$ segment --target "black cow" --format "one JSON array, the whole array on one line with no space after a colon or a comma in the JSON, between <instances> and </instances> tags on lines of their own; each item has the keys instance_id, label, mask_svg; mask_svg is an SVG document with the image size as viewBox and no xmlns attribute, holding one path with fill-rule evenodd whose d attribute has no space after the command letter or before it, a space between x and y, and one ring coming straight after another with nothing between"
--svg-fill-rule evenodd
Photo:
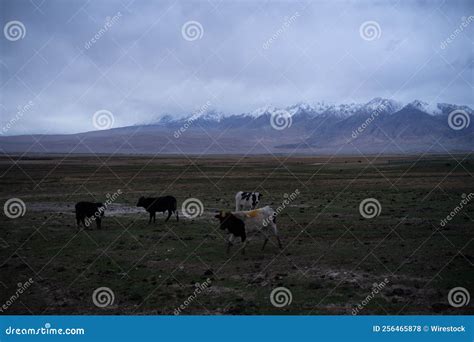
<instances>
[{"instance_id":1,"label":"black cow","mask_svg":"<svg viewBox=\"0 0 474 342\"><path fill-rule=\"evenodd\" d=\"M150 224L153 217L153 222L156 222L156 212L163 212L168 211L168 216L165 221L166 223L172 215L172 213L176 212L176 220L179 221L179 218L177 208L177 201L175 197L171 196L163 196L165 197L151 198L140 197L137 204L137 207L143 207L150 214L149 222Z\"/></svg>"},{"instance_id":2,"label":"black cow","mask_svg":"<svg viewBox=\"0 0 474 342\"><path fill-rule=\"evenodd\" d=\"M230 233L228 241L227 250L228 254L231 246L232 246L232 242L234 237L240 237L243 244L245 242L247 237L245 225L244 221L229 213L220 212L219 214L215 215L215 218L219 219L220 223L220 229L226 230ZM241 252L244 253L244 248Z\"/></svg>"},{"instance_id":3,"label":"black cow","mask_svg":"<svg viewBox=\"0 0 474 342\"><path fill-rule=\"evenodd\" d=\"M87 202L79 202L75 204L76 221L78 230L80 227L80 223L82 223L84 227L89 227L90 221L95 220L98 229L102 228L101 227L101 221L104 216L105 208L103 204L98 202L99 203ZM87 224L85 223L87 219Z\"/></svg>"}]
</instances>

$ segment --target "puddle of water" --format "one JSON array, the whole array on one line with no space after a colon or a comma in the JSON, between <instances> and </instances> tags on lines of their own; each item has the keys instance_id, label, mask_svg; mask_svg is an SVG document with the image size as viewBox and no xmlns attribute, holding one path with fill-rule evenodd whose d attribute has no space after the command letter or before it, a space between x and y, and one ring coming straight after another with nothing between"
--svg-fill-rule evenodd
<instances>
[{"instance_id":1,"label":"puddle of water","mask_svg":"<svg viewBox=\"0 0 474 342\"><path fill-rule=\"evenodd\" d=\"M66 204L68 203L44 202L39 202L35 203L29 203L27 209L29 211L39 212L54 213L59 213L75 215L74 203ZM115 203L110 205L109 205L106 211L106 216L116 216L132 214L141 213L145 213L145 209L120 203Z\"/></svg>"},{"instance_id":2,"label":"puddle of water","mask_svg":"<svg viewBox=\"0 0 474 342\"><path fill-rule=\"evenodd\" d=\"M68 215L74 215L75 213L74 203L48 202L34 202L32 203L28 203L27 210L32 212L53 213L62 213ZM108 216L120 216L127 215L144 214L148 215L144 208L140 207L132 206L122 203L113 203L108 206L105 215ZM207 220L214 217L216 209L210 208L209 210L205 210L201 216L194 218L196 220L203 219ZM178 208L180 219L189 219L184 216L179 208ZM157 216L162 213L158 212Z\"/></svg>"}]
</instances>

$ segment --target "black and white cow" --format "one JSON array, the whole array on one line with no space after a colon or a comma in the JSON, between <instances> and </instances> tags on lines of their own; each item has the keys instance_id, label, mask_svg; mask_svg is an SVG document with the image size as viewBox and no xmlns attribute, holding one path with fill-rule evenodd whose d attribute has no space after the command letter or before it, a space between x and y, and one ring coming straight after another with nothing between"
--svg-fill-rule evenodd
<instances>
[{"instance_id":1,"label":"black and white cow","mask_svg":"<svg viewBox=\"0 0 474 342\"><path fill-rule=\"evenodd\" d=\"M245 209L253 209L257 208L257 206L260 200L263 196L261 193L257 192L246 192L240 191L236 194L235 198L236 204L236 211L239 211Z\"/></svg>"},{"instance_id":2,"label":"black and white cow","mask_svg":"<svg viewBox=\"0 0 474 342\"><path fill-rule=\"evenodd\" d=\"M244 254L248 236L256 233L260 233L264 235L264 242L262 248L263 251L269 239L271 233L276 237L280 250L282 247L276 224L276 212L271 207L267 206L265 207L249 211L221 212L215 216L220 222L220 228L229 232L227 251L228 254L235 238L240 238L243 244L242 249L242 254Z\"/></svg>"},{"instance_id":3,"label":"black and white cow","mask_svg":"<svg viewBox=\"0 0 474 342\"><path fill-rule=\"evenodd\" d=\"M102 228L101 227L101 221L104 215L105 210L105 206L101 203L85 202L79 202L75 204L75 210L77 227L79 230L81 222L84 227L88 227L91 221L95 220L98 229Z\"/></svg>"},{"instance_id":4,"label":"black and white cow","mask_svg":"<svg viewBox=\"0 0 474 342\"><path fill-rule=\"evenodd\" d=\"M166 222L168 221L172 214L176 212L176 220L179 221L177 206L177 201L175 197L171 196L163 196L165 197L151 198L140 197L137 204L137 207L143 207L149 214L149 222L150 224L153 218L153 222L156 222L156 212L163 212L167 211L168 215L165 221Z\"/></svg>"}]
</instances>

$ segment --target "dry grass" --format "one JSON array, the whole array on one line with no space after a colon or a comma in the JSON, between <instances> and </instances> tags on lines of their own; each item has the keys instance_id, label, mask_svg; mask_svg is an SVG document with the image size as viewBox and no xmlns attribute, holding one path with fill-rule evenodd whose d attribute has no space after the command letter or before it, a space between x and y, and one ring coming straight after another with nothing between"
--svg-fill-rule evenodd
<instances>
[{"instance_id":1,"label":"dry grass","mask_svg":"<svg viewBox=\"0 0 474 342\"><path fill-rule=\"evenodd\" d=\"M448 306L447 294L454 286L462 286L474 294L473 261L473 230L474 204L469 204L445 227L440 230L440 221L460 202L462 193L474 192L474 159L469 156L456 156L457 161L448 156L359 158L353 157L220 157L186 159L175 157L94 157L32 156L13 164L9 158L0 159L0 195L3 201L13 197L22 198L27 208L25 216L14 220L1 216L0 279L0 305L17 290L17 283L33 278L34 284L4 312L14 314L170 314L194 292L195 284L211 278L211 289L198 295L182 312L186 314L347 314L371 292L372 284L388 279L390 283L362 310L360 314L445 314L472 313L473 305L457 309ZM278 206L296 188L301 194L277 219L285 248L281 251L270 243L264 253L260 252L261 240L257 238L249 244L245 257L240 254L236 245L230 255L225 254L225 236L213 218L214 210L234 208L233 197L238 190L255 190L264 193L262 205ZM204 203L204 215L196 219L164 222L164 217L157 215L157 224L147 225L147 213L135 211L135 202L140 195L174 195L180 203L190 197L198 198ZM73 210L74 203L80 200L105 201L107 193L113 194L118 188L123 191L116 204L119 210L107 213L101 230L76 231ZM115 295L115 304L103 309L94 306L91 298L93 290L101 286L111 287ZM275 308L269 301L270 292L279 285L292 290L293 302L284 308ZM368 196L378 199L382 207L381 215L372 219L363 219L359 212L359 203Z\"/></svg>"}]
</instances>

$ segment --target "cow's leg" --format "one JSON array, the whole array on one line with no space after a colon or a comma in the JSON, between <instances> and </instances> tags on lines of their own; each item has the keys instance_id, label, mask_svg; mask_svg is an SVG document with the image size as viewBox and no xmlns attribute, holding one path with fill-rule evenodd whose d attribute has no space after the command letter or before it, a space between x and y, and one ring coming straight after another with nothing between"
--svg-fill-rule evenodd
<instances>
[{"instance_id":1,"label":"cow's leg","mask_svg":"<svg viewBox=\"0 0 474 342\"><path fill-rule=\"evenodd\" d=\"M84 231L85 229L86 231L87 227L85 223L85 217L81 217L80 221L84 227Z\"/></svg>"},{"instance_id":2,"label":"cow's leg","mask_svg":"<svg viewBox=\"0 0 474 342\"><path fill-rule=\"evenodd\" d=\"M149 222L147 223L151 224L153 213L151 212L149 212Z\"/></svg>"},{"instance_id":3,"label":"cow's leg","mask_svg":"<svg viewBox=\"0 0 474 342\"><path fill-rule=\"evenodd\" d=\"M97 229L101 229L101 218L98 217L94 220L96 221Z\"/></svg>"},{"instance_id":4,"label":"cow's leg","mask_svg":"<svg viewBox=\"0 0 474 342\"><path fill-rule=\"evenodd\" d=\"M282 244L279 236L277 227L275 222L274 220L276 219L273 219L273 221L271 223L273 231L274 234L276 238L280 249L282 249Z\"/></svg>"},{"instance_id":5,"label":"cow's leg","mask_svg":"<svg viewBox=\"0 0 474 342\"><path fill-rule=\"evenodd\" d=\"M77 230L80 230L80 219L76 214L76 224Z\"/></svg>"},{"instance_id":6,"label":"cow's leg","mask_svg":"<svg viewBox=\"0 0 474 342\"><path fill-rule=\"evenodd\" d=\"M265 236L265 239L262 247L262 251L263 251L268 241L269 240L267 236Z\"/></svg>"},{"instance_id":7,"label":"cow's leg","mask_svg":"<svg viewBox=\"0 0 474 342\"><path fill-rule=\"evenodd\" d=\"M179 221L179 219L178 210L176 210L176 219L178 223Z\"/></svg>"},{"instance_id":8,"label":"cow's leg","mask_svg":"<svg viewBox=\"0 0 474 342\"><path fill-rule=\"evenodd\" d=\"M166 219L165 218L165 222L167 222L171 216L172 215L172 211L170 210L168 210L168 215Z\"/></svg>"},{"instance_id":9,"label":"cow's leg","mask_svg":"<svg viewBox=\"0 0 474 342\"><path fill-rule=\"evenodd\" d=\"M247 243L246 237L244 234L241 238L243 244L242 249L242 255L245 255L245 250Z\"/></svg>"},{"instance_id":10,"label":"cow's leg","mask_svg":"<svg viewBox=\"0 0 474 342\"><path fill-rule=\"evenodd\" d=\"M156 223L156 212L153 212L153 223Z\"/></svg>"},{"instance_id":11,"label":"cow's leg","mask_svg":"<svg viewBox=\"0 0 474 342\"><path fill-rule=\"evenodd\" d=\"M227 251L226 249L227 254L229 254L230 248L233 244L232 241L233 243L234 235L232 234L230 234L228 238Z\"/></svg>"},{"instance_id":12,"label":"cow's leg","mask_svg":"<svg viewBox=\"0 0 474 342\"><path fill-rule=\"evenodd\" d=\"M282 249L282 244L279 236L278 235L276 236L279 246L279 248Z\"/></svg>"}]
</instances>

